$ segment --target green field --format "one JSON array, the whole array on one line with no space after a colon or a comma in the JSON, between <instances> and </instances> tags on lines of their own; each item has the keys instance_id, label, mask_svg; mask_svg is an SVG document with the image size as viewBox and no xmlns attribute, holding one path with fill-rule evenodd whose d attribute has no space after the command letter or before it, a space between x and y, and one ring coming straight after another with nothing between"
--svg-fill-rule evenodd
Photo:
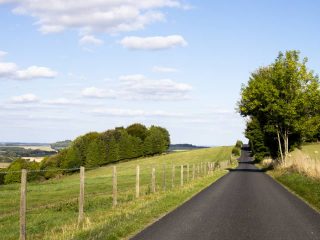
<instances>
[{"instance_id":1,"label":"green field","mask_svg":"<svg viewBox=\"0 0 320 240\"><path fill-rule=\"evenodd\" d=\"M223 175L226 171L217 171L214 176L203 178L196 176L197 180L191 183L192 169L193 164L224 161L229 160L232 147L217 147L186 152L182 152L140 159L116 164L118 177L118 207L112 208L112 165L85 172L85 208L86 220L83 230L76 228L77 220L79 185L79 173L57 179L53 179L40 183L28 183L27 202L27 225L28 239L69 239L73 237L78 240L83 234L83 239L100 239L95 232L94 236L86 235L108 225L113 231L101 230L104 235L109 234L111 240L126 236L136 231L155 218L176 206L214 180ZM13 184L0 186L0 232L2 239L18 239L19 233L19 184ZM135 201L135 168L140 164L141 198ZM186 183L187 171L186 164L190 165L189 182L182 189L180 185L180 167L183 163L184 167L184 177ZM151 169L156 167L157 194L150 194ZM171 176L173 164L175 167L174 187L172 189ZM151 209L143 210L147 205ZM112 233L118 233L116 238Z\"/></svg>"}]
</instances>

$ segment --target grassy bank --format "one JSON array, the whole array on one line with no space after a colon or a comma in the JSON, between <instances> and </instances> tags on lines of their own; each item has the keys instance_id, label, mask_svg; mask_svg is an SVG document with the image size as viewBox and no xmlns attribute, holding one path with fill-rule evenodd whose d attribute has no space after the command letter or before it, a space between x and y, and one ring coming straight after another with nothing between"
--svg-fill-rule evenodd
<instances>
[{"instance_id":1,"label":"grassy bank","mask_svg":"<svg viewBox=\"0 0 320 240\"><path fill-rule=\"evenodd\" d=\"M106 226L111 239L117 239L135 231L156 217L173 208L220 176L224 174L224 171L218 173L214 176L201 179L198 173L196 182L190 183L190 179L193 165L198 166L200 162L216 162L229 160L232 147L219 147L176 153L124 162L116 164L118 175L118 198L119 208L112 208L112 165L85 172L85 210L86 220L83 231L76 228L77 220L79 185L79 174L75 174L58 179L54 179L40 183L28 183L27 202L27 225L28 239L71 239L70 233L75 234L76 239L81 238L76 234L84 235L83 239L93 239L90 235L90 231L96 235L95 231ZM19 184L12 184L0 186L0 235L5 239L18 239L19 233ZM141 198L135 201L135 169L138 164L140 169ZM189 183L180 190L180 167L183 163L185 179L187 175L186 164L189 164ZM156 167L156 180L157 194L151 194L150 189L151 169ZM173 186L171 180L173 165L175 170ZM144 203L151 208L144 211Z\"/></svg>"},{"instance_id":2,"label":"grassy bank","mask_svg":"<svg viewBox=\"0 0 320 240\"><path fill-rule=\"evenodd\" d=\"M274 168L274 170L268 172L271 176L303 199L320 212L320 148L320 143L314 143L312 144L307 144L302 146L301 149L296 149L290 153L285 163Z\"/></svg>"},{"instance_id":3,"label":"grassy bank","mask_svg":"<svg viewBox=\"0 0 320 240\"><path fill-rule=\"evenodd\" d=\"M320 180L309 177L306 175L298 172L293 169L283 169L281 170L274 170L269 174L272 176L278 181L303 199L320 212Z\"/></svg>"}]
</instances>

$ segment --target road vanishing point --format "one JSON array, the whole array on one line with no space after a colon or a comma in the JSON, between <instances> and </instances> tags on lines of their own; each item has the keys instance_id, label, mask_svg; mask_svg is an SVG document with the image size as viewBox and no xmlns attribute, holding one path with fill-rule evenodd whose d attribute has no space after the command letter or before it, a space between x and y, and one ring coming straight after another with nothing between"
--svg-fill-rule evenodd
<instances>
[{"instance_id":1,"label":"road vanishing point","mask_svg":"<svg viewBox=\"0 0 320 240\"><path fill-rule=\"evenodd\" d=\"M233 240L320 240L320 214L286 189L261 170L255 167L250 156L249 151L245 149L242 152L239 162L239 166L220 179L179 207L142 231L131 239L135 240Z\"/></svg>"}]
</instances>

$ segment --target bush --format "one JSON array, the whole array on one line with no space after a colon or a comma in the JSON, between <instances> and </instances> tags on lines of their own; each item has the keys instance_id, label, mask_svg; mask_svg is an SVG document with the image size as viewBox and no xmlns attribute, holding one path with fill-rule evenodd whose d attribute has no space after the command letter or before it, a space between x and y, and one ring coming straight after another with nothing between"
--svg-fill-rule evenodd
<instances>
[{"instance_id":1,"label":"bush","mask_svg":"<svg viewBox=\"0 0 320 240\"><path fill-rule=\"evenodd\" d=\"M4 182L5 184L14 183L19 183L21 180L21 171L22 169L33 170L40 170L40 164L36 162L30 162L24 159L18 159L13 162L10 165L7 170L8 173L6 174L4 178ZM41 173L39 172L31 172L27 174L27 180L29 181L33 181L41 178Z\"/></svg>"},{"instance_id":2,"label":"bush","mask_svg":"<svg viewBox=\"0 0 320 240\"><path fill-rule=\"evenodd\" d=\"M7 171L7 170L5 167L4 169L0 169L0 185L4 184L5 176L7 174L3 173Z\"/></svg>"},{"instance_id":3,"label":"bush","mask_svg":"<svg viewBox=\"0 0 320 240\"><path fill-rule=\"evenodd\" d=\"M232 154L236 156L240 156L241 151L240 148L239 148L235 146L234 148L233 146L232 153Z\"/></svg>"}]
</instances>

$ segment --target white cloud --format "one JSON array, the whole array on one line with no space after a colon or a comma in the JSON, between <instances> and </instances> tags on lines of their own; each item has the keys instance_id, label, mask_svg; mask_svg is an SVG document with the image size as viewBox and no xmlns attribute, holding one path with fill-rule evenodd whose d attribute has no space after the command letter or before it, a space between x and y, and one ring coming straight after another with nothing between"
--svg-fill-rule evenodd
<instances>
[{"instance_id":1,"label":"white cloud","mask_svg":"<svg viewBox=\"0 0 320 240\"><path fill-rule=\"evenodd\" d=\"M82 104L78 101L77 101L65 98L56 98L58 99L54 99L43 101L43 103L51 105L75 105Z\"/></svg>"},{"instance_id":2,"label":"white cloud","mask_svg":"<svg viewBox=\"0 0 320 240\"><path fill-rule=\"evenodd\" d=\"M188 84L176 82L170 79L164 79L156 80L150 79L142 75L126 75L119 78L121 82L122 89L126 92L126 98L139 99L162 100L181 100L189 98L188 93L192 90L192 86Z\"/></svg>"},{"instance_id":3,"label":"white cloud","mask_svg":"<svg viewBox=\"0 0 320 240\"><path fill-rule=\"evenodd\" d=\"M31 79L40 78L52 78L56 76L57 76L57 72L54 71L46 67L32 66L31 66L26 69L16 71L15 76L16 74L15 78L21 80Z\"/></svg>"},{"instance_id":4,"label":"white cloud","mask_svg":"<svg viewBox=\"0 0 320 240\"><path fill-rule=\"evenodd\" d=\"M119 77L119 84L111 88L98 88L93 86L83 89L81 93L83 97L92 98L114 98L128 100L162 100L166 101L175 100L185 100L190 98L189 94L192 89L191 85L184 83L177 82L173 80L169 79L157 79L159 80L150 79L143 75L137 74L135 75L125 75Z\"/></svg>"},{"instance_id":5,"label":"white cloud","mask_svg":"<svg viewBox=\"0 0 320 240\"><path fill-rule=\"evenodd\" d=\"M14 77L16 74L16 72L18 68L16 64L11 62L0 62L0 78L3 77Z\"/></svg>"},{"instance_id":6,"label":"white cloud","mask_svg":"<svg viewBox=\"0 0 320 240\"><path fill-rule=\"evenodd\" d=\"M79 40L79 44L83 46L84 45L90 45L99 46L103 44L104 42L103 40L99 39L92 35L85 35Z\"/></svg>"},{"instance_id":7,"label":"white cloud","mask_svg":"<svg viewBox=\"0 0 320 240\"><path fill-rule=\"evenodd\" d=\"M114 98L116 96L114 91L112 90L103 89L94 87L89 87L82 90L82 96L89 98Z\"/></svg>"},{"instance_id":8,"label":"white cloud","mask_svg":"<svg viewBox=\"0 0 320 240\"><path fill-rule=\"evenodd\" d=\"M7 55L7 52L3 51L0 50L0 59Z\"/></svg>"},{"instance_id":9,"label":"white cloud","mask_svg":"<svg viewBox=\"0 0 320 240\"><path fill-rule=\"evenodd\" d=\"M152 69L153 72L166 73L171 73L178 72L178 69L168 67L160 66L154 66Z\"/></svg>"},{"instance_id":10,"label":"white cloud","mask_svg":"<svg viewBox=\"0 0 320 240\"><path fill-rule=\"evenodd\" d=\"M15 96L11 98L11 102L14 103L20 104L29 103L34 103L39 101L38 97L35 95L30 93L28 94L21 95L19 96Z\"/></svg>"},{"instance_id":11,"label":"white cloud","mask_svg":"<svg viewBox=\"0 0 320 240\"><path fill-rule=\"evenodd\" d=\"M170 36L164 36L144 37L140 37L132 36L123 38L120 42L121 45L126 48L134 50L158 50L167 49L175 47L180 46L184 47L187 46L187 43L183 37L179 35L172 35Z\"/></svg>"},{"instance_id":12,"label":"white cloud","mask_svg":"<svg viewBox=\"0 0 320 240\"><path fill-rule=\"evenodd\" d=\"M44 33L51 33L60 32L66 29L78 29L82 32L90 33L95 32L101 32L114 33L132 31L142 29L147 25L155 22L164 20L165 16L162 12L164 8L180 8L184 9L186 5L182 4L180 0L141 0L137 1L129 0L68 0L25 0L23 1L16 1L16 6L13 13L20 14L29 15L39 20L35 23L40 26L39 30Z\"/></svg>"},{"instance_id":13,"label":"white cloud","mask_svg":"<svg viewBox=\"0 0 320 240\"><path fill-rule=\"evenodd\" d=\"M45 67L35 66L31 66L25 69L19 69L19 68L16 63L9 62L5 62L1 61L1 56L4 56L8 53L1 51L0 52L0 78L14 79L17 80L26 80L40 78L52 78L56 76L57 76L57 72L54 71L49 68Z\"/></svg>"},{"instance_id":14,"label":"white cloud","mask_svg":"<svg viewBox=\"0 0 320 240\"><path fill-rule=\"evenodd\" d=\"M182 117L185 115L178 113L172 113L164 111L159 110L157 111L148 111L133 109L127 109L107 108L96 108L88 112L91 113L96 114L102 116L106 116L125 117Z\"/></svg>"}]
</instances>

